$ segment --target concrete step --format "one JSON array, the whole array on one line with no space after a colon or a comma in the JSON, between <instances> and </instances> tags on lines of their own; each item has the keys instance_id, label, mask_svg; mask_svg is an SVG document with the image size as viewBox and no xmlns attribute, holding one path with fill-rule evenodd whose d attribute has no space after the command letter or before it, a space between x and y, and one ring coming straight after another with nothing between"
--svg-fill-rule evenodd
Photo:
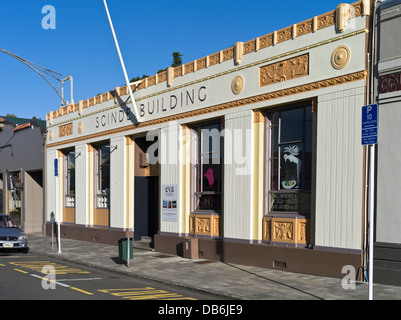
<instances>
[{"instance_id":1,"label":"concrete step","mask_svg":"<svg viewBox=\"0 0 401 320\"><path fill-rule=\"evenodd\" d=\"M141 239L141 240L134 241L133 247L139 249L153 251L153 238L151 237L143 236Z\"/></svg>"},{"instance_id":2,"label":"concrete step","mask_svg":"<svg viewBox=\"0 0 401 320\"><path fill-rule=\"evenodd\" d=\"M151 243L153 240L153 238L148 236L142 236L142 237L140 241L140 242L145 243Z\"/></svg>"}]
</instances>

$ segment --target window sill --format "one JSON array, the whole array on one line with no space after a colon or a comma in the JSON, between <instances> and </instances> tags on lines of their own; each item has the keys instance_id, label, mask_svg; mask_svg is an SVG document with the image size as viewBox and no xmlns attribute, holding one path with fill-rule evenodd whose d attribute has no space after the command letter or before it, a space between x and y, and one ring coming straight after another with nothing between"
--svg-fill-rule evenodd
<instances>
[{"instance_id":1,"label":"window sill","mask_svg":"<svg viewBox=\"0 0 401 320\"><path fill-rule=\"evenodd\" d=\"M310 219L310 213L293 212L281 211L273 211L266 214L264 214L264 218L284 218L303 219Z\"/></svg>"},{"instance_id":2,"label":"window sill","mask_svg":"<svg viewBox=\"0 0 401 320\"><path fill-rule=\"evenodd\" d=\"M196 210L192 212L191 213L191 214L196 215L221 215L221 212L220 211L206 210Z\"/></svg>"}]
</instances>

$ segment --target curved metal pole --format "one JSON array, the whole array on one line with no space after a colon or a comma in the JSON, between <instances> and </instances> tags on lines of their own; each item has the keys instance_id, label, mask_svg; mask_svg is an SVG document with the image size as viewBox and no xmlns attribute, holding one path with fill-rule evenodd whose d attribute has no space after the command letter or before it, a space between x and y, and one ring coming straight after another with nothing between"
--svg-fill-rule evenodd
<instances>
[{"instance_id":1,"label":"curved metal pole","mask_svg":"<svg viewBox=\"0 0 401 320\"><path fill-rule=\"evenodd\" d=\"M63 97L44 75L39 71L36 69L36 65L37 66L43 69L45 73L49 75L59 81L63 81L59 79L53 74L56 74L65 78L67 78L66 77L58 73L48 69L42 67L36 64L26 60L10 52L3 49L0 49L0 51L5 53L23 63L30 68L39 74L54 90L61 99L63 103L63 106L67 104ZM71 95L71 99L73 99L72 97Z\"/></svg>"}]
</instances>

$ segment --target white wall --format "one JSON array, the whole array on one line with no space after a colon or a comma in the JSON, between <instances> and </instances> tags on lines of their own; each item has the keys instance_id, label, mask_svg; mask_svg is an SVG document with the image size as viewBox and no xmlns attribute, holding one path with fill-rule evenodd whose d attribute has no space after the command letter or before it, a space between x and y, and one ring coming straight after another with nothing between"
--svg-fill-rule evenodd
<instances>
[{"instance_id":1,"label":"white wall","mask_svg":"<svg viewBox=\"0 0 401 320\"><path fill-rule=\"evenodd\" d=\"M361 144L361 109L364 104L364 89L360 83L359 87L335 92L319 97L318 101L317 126L316 185L316 216L315 245L321 246L357 249L361 249L362 217L363 205L362 201L363 181L363 148Z\"/></svg>"},{"instance_id":2,"label":"white wall","mask_svg":"<svg viewBox=\"0 0 401 320\"><path fill-rule=\"evenodd\" d=\"M224 199L223 216L224 227L223 236L226 238L252 240L252 195L253 141L252 127L253 117L253 112L249 111L243 111L230 114L225 117L224 162L224 181L223 190Z\"/></svg>"},{"instance_id":3,"label":"white wall","mask_svg":"<svg viewBox=\"0 0 401 320\"><path fill-rule=\"evenodd\" d=\"M119 228L126 228L126 178L125 180L126 172L125 173L126 168L125 161L126 157L125 138L124 136L110 138L110 152L111 150L110 159L110 227Z\"/></svg>"},{"instance_id":4,"label":"white wall","mask_svg":"<svg viewBox=\"0 0 401 320\"><path fill-rule=\"evenodd\" d=\"M88 157L88 148L87 144L80 144L75 147L76 157L75 161L76 165L75 179L76 183L75 202L75 218L77 224L85 225L89 225L88 203L93 196L89 197L89 191L88 178L89 174Z\"/></svg>"},{"instance_id":5,"label":"white wall","mask_svg":"<svg viewBox=\"0 0 401 320\"><path fill-rule=\"evenodd\" d=\"M167 221L163 221L161 215L162 206L159 206L160 218L160 232L181 233L184 231L182 223L182 219L183 209L181 204L182 196L180 188L181 182L181 173L182 167L180 164L180 149L181 131L177 122L170 122L163 126L160 131L159 158L161 162L160 165L160 196L162 193L162 186L165 184L177 184L179 188L178 193L179 194L178 203L177 222Z\"/></svg>"}]
</instances>

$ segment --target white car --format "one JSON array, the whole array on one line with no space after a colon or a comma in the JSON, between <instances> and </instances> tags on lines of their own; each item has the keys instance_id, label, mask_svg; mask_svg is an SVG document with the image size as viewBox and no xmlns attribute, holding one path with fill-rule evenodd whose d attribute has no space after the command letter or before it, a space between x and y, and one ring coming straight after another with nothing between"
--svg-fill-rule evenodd
<instances>
[{"instance_id":1,"label":"white car","mask_svg":"<svg viewBox=\"0 0 401 320\"><path fill-rule=\"evenodd\" d=\"M29 250L28 246L27 235L23 232L21 227L16 224L9 215L4 214L0 214L0 252L5 250L10 251L15 251L13 250L21 251L27 254Z\"/></svg>"}]
</instances>

